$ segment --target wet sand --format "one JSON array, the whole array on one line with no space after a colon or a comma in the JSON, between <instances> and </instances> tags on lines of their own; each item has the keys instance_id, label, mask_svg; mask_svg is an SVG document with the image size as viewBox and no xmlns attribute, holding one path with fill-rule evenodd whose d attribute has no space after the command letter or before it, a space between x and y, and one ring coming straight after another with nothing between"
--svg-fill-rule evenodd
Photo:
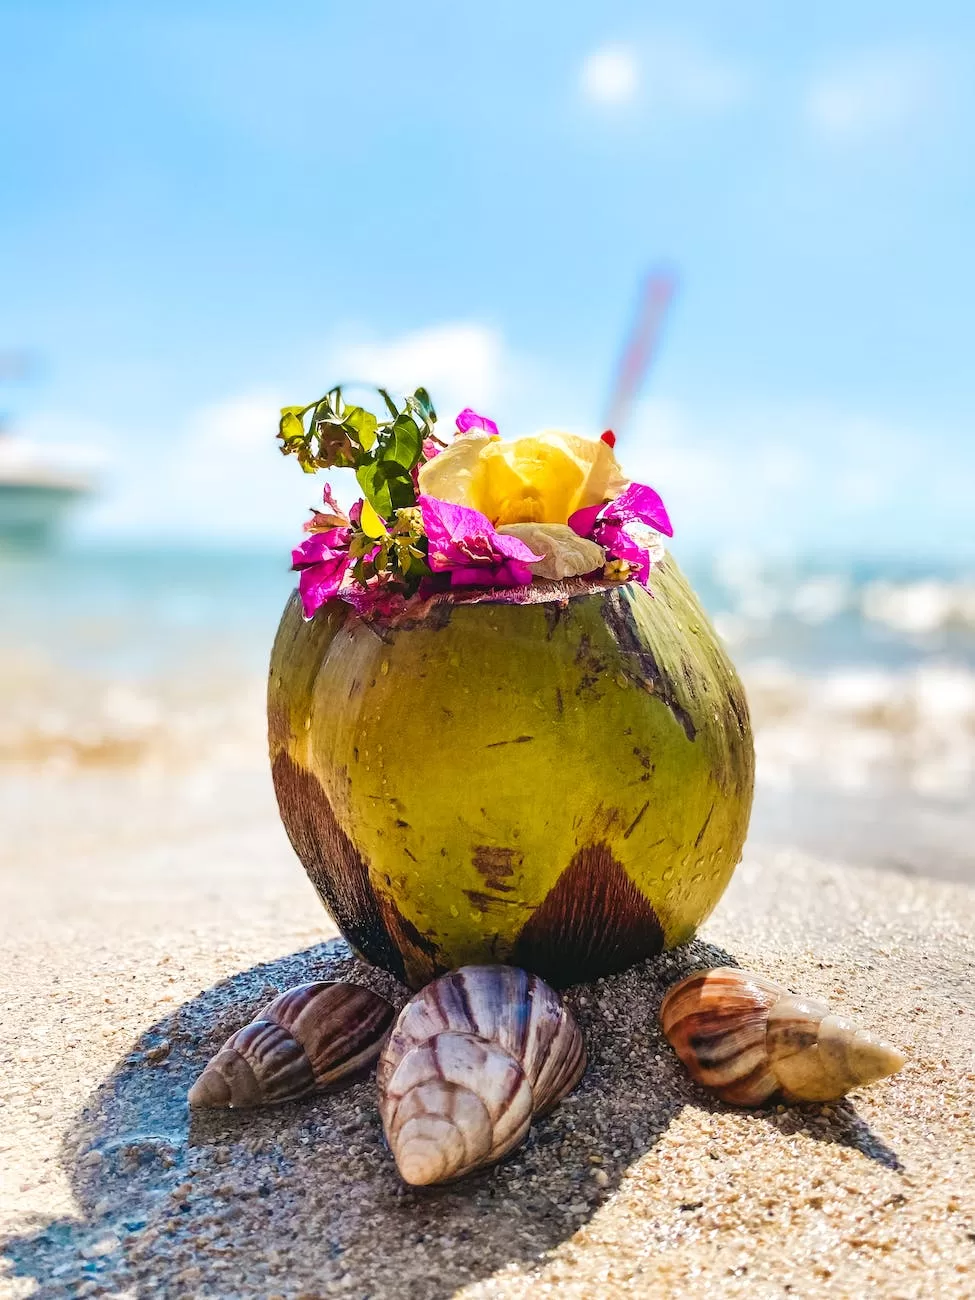
<instances>
[{"instance_id":1,"label":"wet sand","mask_svg":"<svg viewBox=\"0 0 975 1300\"><path fill-rule=\"evenodd\" d=\"M390 981L357 965L333 934L277 823L266 775L245 761L217 773L11 773L4 782L0 911L3 915L2 1119L4 1296L408 1297L791 1296L963 1297L975 1294L975 1008L975 894L959 885L838 865L794 850L752 849L701 939L686 949L573 994L592 1061L582 1085L504 1165L452 1188L420 1193L402 1187L383 1144L371 1085L261 1113L187 1117L185 1091L213 1049L277 990L309 977L353 976L401 997ZM692 1085L659 1035L654 1015L665 986L692 967L729 962L750 965L863 1021L909 1051L904 1072L837 1105L737 1112L709 1100Z\"/></svg>"}]
</instances>

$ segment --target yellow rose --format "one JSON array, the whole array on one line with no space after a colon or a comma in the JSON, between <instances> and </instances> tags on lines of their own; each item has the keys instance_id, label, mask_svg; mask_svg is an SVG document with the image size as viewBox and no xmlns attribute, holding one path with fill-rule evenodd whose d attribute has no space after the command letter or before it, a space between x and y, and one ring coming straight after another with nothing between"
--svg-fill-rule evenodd
<instances>
[{"instance_id":1,"label":"yellow rose","mask_svg":"<svg viewBox=\"0 0 975 1300\"><path fill-rule=\"evenodd\" d=\"M482 432L461 435L444 451L421 467L418 481L421 494L475 509L487 516L498 531L520 537L541 559L530 566L538 577L556 579L581 575L602 568L606 556L602 547L575 534L566 524L574 511L616 498L627 484L611 448L606 443L556 431L549 431L508 442Z\"/></svg>"},{"instance_id":2,"label":"yellow rose","mask_svg":"<svg viewBox=\"0 0 975 1300\"><path fill-rule=\"evenodd\" d=\"M507 442L486 433L468 434L459 437L443 452L419 470L420 493L476 509L487 516L496 528L518 524L565 524L576 510L615 498L627 483L610 447L605 443L553 430Z\"/></svg>"}]
</instances>

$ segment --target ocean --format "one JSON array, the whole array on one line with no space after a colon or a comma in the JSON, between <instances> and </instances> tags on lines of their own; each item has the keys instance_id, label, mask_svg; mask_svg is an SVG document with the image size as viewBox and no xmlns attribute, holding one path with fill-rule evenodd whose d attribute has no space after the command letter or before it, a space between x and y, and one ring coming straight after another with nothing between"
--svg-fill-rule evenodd
<instances>
[{"instance_id":1,"label":"ocean","mask_svg":"<svg viewBox=\"0 0 975 1300\"><path fill-rule=\"evenodd\" d=\"M975 570L911 561L769 561L731 552L716 559L684 561L688 573L745 680L756 731L758 781L752 840L907 871L975 881ZM267 656L280 612L293 584L286 553L223 554L211 551L67 549L44 557L7 556L0 560L0 766L23 777L34 771L67 780L83 771L90 777L234 767L253 771L265 762L263 700Z\"/></svg>"}]
</instances>

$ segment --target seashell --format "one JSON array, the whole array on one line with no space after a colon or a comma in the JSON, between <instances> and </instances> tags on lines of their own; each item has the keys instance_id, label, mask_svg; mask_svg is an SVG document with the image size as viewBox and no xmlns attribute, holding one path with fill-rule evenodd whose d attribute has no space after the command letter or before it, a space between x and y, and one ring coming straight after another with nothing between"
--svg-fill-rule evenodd
<instances>
[{"instance_id":1,"label":"seashell","mask_svg":"<svg viewBox=\"0 0 975 1300\"><path fill-rule=\"evenodd\" d=\"M839 1099L853 1089L898 1072L905 1063L905 1055L890 1044L863 1031L830 1011L827 1004L816 999L801 997L755 973L734 968L718 968L693 974L667 991L659 1013L663 1031L694 1080L730 1104L758 1107L777 1094L791 1101L827 1101Z\"/></svg>"},{"instance_id":2,"label":"seashell","mask_svg":"<svg viewBox=\"0 0 975 1300\"><path fill-rule=\"evenodd\" d=\"M349 1083L377 1058L394 1017L394 1009L386 999L363 987L342 983L321 982L299 985L277 996L252 1022L233 1034L208 1064L188 1093L189 1106L244 1108L287 1101Z\"/></svg>"},{"instance_id":3,"label":"seashell","mask_svg":"<svg viewBox=\"0 0 975 1300\"><path fill-rule=\"evenodd\" d=\"M585 1047L577 1022L555 992L542 979L511 966L469 966L450 973L423 988L401 1011L380 1058L378 1070L379 1106L387 1139L403 1180L416 1186L453 1181L502 1158L524 1139L534 1116L549 1112L580 1080L586 1065Z\"/></svg>"}]
</instances>

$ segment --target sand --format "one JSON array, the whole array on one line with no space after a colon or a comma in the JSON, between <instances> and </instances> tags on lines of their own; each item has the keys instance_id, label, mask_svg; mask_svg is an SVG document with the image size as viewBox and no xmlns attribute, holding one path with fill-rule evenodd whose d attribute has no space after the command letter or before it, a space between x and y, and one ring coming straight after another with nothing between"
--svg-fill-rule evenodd
<instances>
[{"instance_id":1,"label":"sand","mask_svg":"<svg viewBox=\"0 0 975 1300\"><path fill-rule=\"evenodd\" d=\"M188 1117L185 1092L210 1053L274 992L306 978L352 976L402 998L390 981L358 965L334 934L277 824L266 775L245 762L215 774L8 772L3 781L0 887L3 985L0 1160L2 1165L3 1296L228 1297L592 1297L969 1297L975 1294L975 1004L975 894L960 885L853 867L792 850L752 849L700 939L688 948L570 995L587 1038L592 1065L577 1092L534 1128L528 1143L502 1166L449 1189L421 1192L402 1187L383 1143L371 1085L263 1112ZM659 1034L654 1015L664 988L691 968L733 961L756 968L800 991L816 995L907 1049L904 1072L836 1105L740 1112L709 1100L691 1083Z\"/></svg>"}]
</instances>

